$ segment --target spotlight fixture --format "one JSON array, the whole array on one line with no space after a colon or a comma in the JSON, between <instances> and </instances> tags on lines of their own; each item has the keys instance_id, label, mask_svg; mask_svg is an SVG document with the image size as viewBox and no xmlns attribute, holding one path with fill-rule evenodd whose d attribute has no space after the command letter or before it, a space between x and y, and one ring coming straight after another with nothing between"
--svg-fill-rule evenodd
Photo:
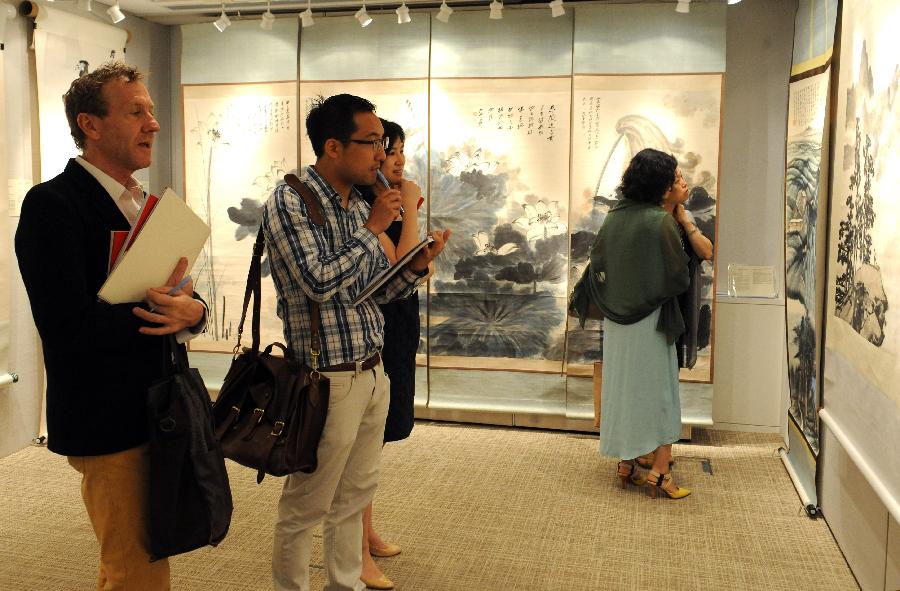
<instances>
[{"instance_id":1,"label":"spotlight fixture","mask_svg":"<svg viewBox=\"0 0 900 591\"><path fill-rule=\"evenodd\" d=\"M261 20L260 25L261 29L266 30L271 30L273 27L275 18L274 14L270 11L270 2L267 2L267 10L261 16Z\"/></svg>"},{"instance_id":2,"label":"spotlight fixture","mask_svg":"<svg viewBox=\"0 0 900 591\"><path fill-rule=\"evenodd\" d=\"M499 20L503 18L502 14L503 8L503 4L497 0L492 0L489 6L490 10L489 18L493 20Z\"/></svg>"},{"instance_id":3,"label":"spotlight fixture","mask_svg":"<svg viewBox=\"0 0 900 591\"><path fill-rule=\"evenodd\" d=\"M363 3L362 7L355 13L355 17L358 21L361 27L365 27L372 23L372 19L367 13L365 3Z\"/></svg>"},{"instance_id":4,"label":"spotlight fixture","mask_svg":"<svg viewBox=\"0 0 900 591\"><path fill-rule=\"evenodd\" d=\"M106 12L114 24L118 23L122 21L126 18L124 14L121 10L117 0L116 3L108 8Z\"/></svg>"},{"instance_id":5,"label":"spotlight fixture","mask_svg":"<svg viewBox=\"0 0 900 591\"><path fill-rule=\"evenodd\" d=\"M444 23L448 23L451 16L454 10L443 0L438 13L436 16L436 19Z\"/></svg>"},{"instance_id":6,"label":"spotlight fixture","mask_svg":"<svg viewBox=\"0 0 900 591\"><path fill-rule=\"evenodd\" d=\"M218 31L222 32L230 26L231 22L224 10L224 4L222 4L222 11L218 19L215 20L213 24Z\"/></svg>"},{"instance_id":7,"label":"spotlight fixture","mask_svg":"<svg viewBox=\"0 0 900 591\"><path fill-rule=\"evenodd\" d=\"M398 24L403 24L411 22L411 18L409 15L409 10L405 3L405 1L396 10Z\"/></svg>"},{"instance_id":8,"label":"spotlight fixture","mask_svg":"<svg viewBox=\"0 0 900 591\"><path fill-rule=\"evenodd\" d=\"M562 0L551 0L548 4L551 10L551 16L554 18L565 15L565 11Z\"/></svg>"},{"instance_id":9,"label":"spotlight fixture","mask_svg":"<svg viewBox=\"0 0 900 591\"><path fill-rule=\"evenodd\" d=\"M738 3L742 1L740 0L727 0L727 4L729 5L733 5Z\"/></svg>"},{"instance_id":10,"label":"spotlight fixture","mask_svg":"<svg viewBox=\"0 0 900 591\"><path fill-rule=\"evenodd\" d=\"M308 0L308 4L306 10L300 14L301 23L303 28L312 27L314 24L313 14L311 10L311 0Z\"/></svg>"},{"instance_id":11,"label":"spotlight fixture","mask_svg":"<svg viewBox=\"0 0 900 591\"><path fill-rule=\"evenodd\" d=\"M690 9L690 0L678 0L675 10L676 12L685 14L689 13Z\"/></svg>"}]
</instances>

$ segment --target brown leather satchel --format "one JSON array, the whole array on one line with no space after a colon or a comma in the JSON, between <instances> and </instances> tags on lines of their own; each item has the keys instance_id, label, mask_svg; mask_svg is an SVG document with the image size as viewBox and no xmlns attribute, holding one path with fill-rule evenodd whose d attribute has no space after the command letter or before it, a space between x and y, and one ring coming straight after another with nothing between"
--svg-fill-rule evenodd
<instances>
[{"instance_id":1,"label":"brown leather satchel","mask_svg":"<svg viewBox=\"0 0 900 591\"><path fill-rule=\"evenodd\" d=\"M264 244L263 230L261 226L254 246L244 299L242 316L237 330L238 342L234 349L234 358L213 408L216 432L226 458L258 471L257 482L261 482L266 474L282 476L296 472L313 473L317 467L317 450L326 419L329 399L329 379L318 372L320 315L319 304L310 300L312 333L310 343L311 368L299 362L292 350L277 342L272 343L260 352L261 260ZM293 175L289 175L297 182L289 182L305 201L313 224L324 225L324 219L320 204L310 190ZM249 302L253 298L252 328L252 347L241 350L240 343ZM283 356L272 355L274 349L280 349Z\"/></svg>"}]
</instances>

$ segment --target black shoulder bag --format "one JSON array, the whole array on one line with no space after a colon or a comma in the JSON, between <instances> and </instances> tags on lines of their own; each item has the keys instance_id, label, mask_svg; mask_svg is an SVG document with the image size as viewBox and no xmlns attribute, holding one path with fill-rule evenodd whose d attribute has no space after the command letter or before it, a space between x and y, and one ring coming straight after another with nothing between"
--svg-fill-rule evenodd
<instances>
[{"instance_id":1,"label":"black shoulder bag","mask_svg":"<svg viewBox=\"0 0 900 591\"><path fill-rule=\"evenodd\" d=\"M310 345L312 368L299 362L292 351L281 343L273 342L260 352L261 261L264 245L263 231L260 227L253 250L233 360L213 409L217 435L227 458L258 471L257 482L261 482L266 474L282 476L297 472L312 473L317 469L317 450L326 420L329 400L329 379L318 372L320 314L318 302L309 300L312 330ZM317 225L325 225L320 204L310 190L293 175L287 175L288 183L299 192L306 203L311 220ZM253 299L252 326L252 347L241 350L240 341L251 295ZM280 350L283 356L272 355L275 349Z\"/></svg>"},{"instance_id":2,"label":"black shoulder bag","mask_svg":"<svg viewBox=\"0 0 900 591\"><path fill-rule=\"evenodd\" d=\"M233 508L231 492L222 451L214 433L209 395L198 370L189 367L185 347L176 343L173 335L166 335L164 343L164 377L152 384L148 391L149 451L149 549L152 561L193 550L208 545L216 546L228 533Z\"/></svg>"}]
</instances>

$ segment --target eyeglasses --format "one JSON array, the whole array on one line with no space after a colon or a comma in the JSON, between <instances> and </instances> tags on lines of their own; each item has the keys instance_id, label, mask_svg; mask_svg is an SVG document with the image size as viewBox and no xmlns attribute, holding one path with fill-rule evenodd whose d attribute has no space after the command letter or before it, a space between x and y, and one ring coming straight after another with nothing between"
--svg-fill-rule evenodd
<instances>
[{"instance_id":1,"label":"eyeglasses","mask_svg":"<svg viewBox=\"0 0 900 591\"><path fill-rule=\"evenodd\" d=\"M389 144L389 138L384 138L372 140L360 140L351 138L347 140L347 142L366 145L371 145L374 153L376 153L380 150L386 150Z\"/></svg>"}]
</instances>

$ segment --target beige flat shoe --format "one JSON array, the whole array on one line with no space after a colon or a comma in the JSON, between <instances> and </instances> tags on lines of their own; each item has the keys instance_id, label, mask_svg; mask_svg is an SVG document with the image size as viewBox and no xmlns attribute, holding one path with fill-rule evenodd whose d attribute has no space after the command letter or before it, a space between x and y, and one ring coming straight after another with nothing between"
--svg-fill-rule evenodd
<instances>
[{"instance_id":1,"label":"beige flat shoe","mask_svg":"<svg viewBox=\"0 0 900 591\"><path fill-rule=\"evenodd\" d=\"M384 575L380 575L380 576L370 579L363 577L359 578L366 586L368 589L383 590L390 590L394 589L394 583Z\"/></svg>"},{"instance_id":2,"label":"beige flat shoe","mask_svg":"<svg viewBox=\"0 0 900 591\"><path fill-rule=\"evenodd\" d=\"M400 554L402 550L400 546L396 544L386 542L381 546L370 546L369 551L372 556L379 557L391 557Z\"/></svg>"}]
</instances>

